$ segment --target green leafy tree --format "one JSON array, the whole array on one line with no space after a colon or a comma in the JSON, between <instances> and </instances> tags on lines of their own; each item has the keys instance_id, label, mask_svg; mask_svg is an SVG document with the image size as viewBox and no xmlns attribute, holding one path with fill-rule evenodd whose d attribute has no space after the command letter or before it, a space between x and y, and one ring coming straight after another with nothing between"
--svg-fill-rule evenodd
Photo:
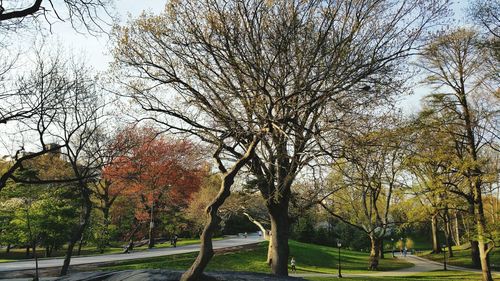
<instances>
[{"instance_id":1,"label":"green leafy tree","mask_svg":"<svg viewBox=\"0 0 500 281\"><path fill-rule=\"evenodd\" d=\"M448 32L437 34L422 53L420 60L420 66L425 72L427 76L425 83L435 88L432 97L433 109L436 114L445 113L447 122L437 129L448 133L457 149L454 154L460 162L456 168L470 189L465 196L474 208L474 215L481 268L483 281L491 281L492 277L488 261L488 255L492 248L487 233L487 222L484 214L483 195L487 171L484 161L488 161L483 155L484 147L495 143L494 128L490 122L497 112L496 104L490 102L497 85L491 78L486 60L489 54L478 48L478 34L472 30L462 29L456 29Z\"/></svg>"}]
</instances>

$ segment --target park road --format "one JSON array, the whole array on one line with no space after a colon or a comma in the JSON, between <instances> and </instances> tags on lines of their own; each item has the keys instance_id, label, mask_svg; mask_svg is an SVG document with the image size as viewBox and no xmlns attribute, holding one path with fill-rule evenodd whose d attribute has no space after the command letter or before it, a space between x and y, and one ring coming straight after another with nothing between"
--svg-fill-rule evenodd
<instances>
[{"instance_id":1,"label":"park road","mask_svg":"<svg viewBox=\"0 0 500 281\"><path fill-rule=\"evenodd\" d=\"M71 260L71 265L80 265L87 264L106 263L115 261L119 261L139 259L172 255L194 252L198 252L200 248L199 243L194 245L181 246L174 248L160 248L141 251L137 251L126 254L111 254L88 256L74 256ZM242 237L233 237L221 240L217 240L213 241L213 249L219 249L228 248L246 245L264 241L264 239L256 234L251 234L246 238ZM0 272L24 270L34 269L35 265L35 260L28 260L26 261L21 261L0 263ZM63 258L38 259L39 268L44 268L61 267L63 263Z\"/></svg>"}]
</instances>

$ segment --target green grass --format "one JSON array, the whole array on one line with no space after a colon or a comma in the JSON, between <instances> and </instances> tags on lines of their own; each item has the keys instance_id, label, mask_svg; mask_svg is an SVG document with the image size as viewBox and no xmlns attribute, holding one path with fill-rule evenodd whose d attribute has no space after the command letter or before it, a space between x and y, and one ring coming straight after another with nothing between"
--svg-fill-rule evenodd
<instances>
[{"instance_id":1,"label":"green grass","mask_svg":"<svg viewBox=\"0 0 500 281\"><path fill-rule=\"evenodd\" d=\"M182 238L177 241L177 246L183 246L195 244L201 243L199 239L193 239L185 238L187 239ZM157 243L155 246L155 248L168 248L173 247L170 243L170 241L168 241L161 243ZM146 250L148 249L148 245L147 244L139 247L135 247L134 250ZM221 237L217 237L219 238L214 238L211 240L220 240L225 239Z\"/></svg>"},{"instance_id":2,"label":"green grass","mask_svg":"<svg viewBox=\"0 0 500 281\"><path fill-rule=\"evenodd\" d=\"M345 277L341 280L350 281L361 281L359 280L368 281L400 281L404 280L425 281L438 281L442 280L447 281L454 281L458 280L463 281L481 281L481 275L475 273L459 271L433 271L431 272L421 273L409 276L391 277L349 277ZM310 277L306 280L317 281L338 280L338 278Z\"/></svg>"},{"instance_id":3,"label":"green grass","mask_svg":"<svg viewBox=\"0 0 500 281\"><path fill-rule=\"evenodd\" d=\"M452 265L464 267L468 268L472 268L471 253L470 249L462 249L462 247L454 247L453 251L454 257L451 258L447 257L447 262ZM500 248L494 248L490 253L490 265L492 266L492 270L496 271L500 271ZM422 257L430 259L439 262L443 262L443 254L432 254L428 251L423 253Z\"/></svg>"},{"instance_id":4,"label":"green grass","mask_svg":"<svg viewBox=\"0 0 500 281\"><path fill-rule=\"evenodd\" d=\"M26 257L26 248L12 248L8 254L4 251L0 252L0 262L9 262L27 259L31 259L32 249L30 251L30 257ZM82 247L81 256L92 255L100 255L101 253L94 247L88 246L84 246L86 247ZM105 249L103 254L107 254L120 253L124 250L120 247L109 247ZM64 248L58 250L54 250L50 258L57 257L63 257L66 251L66 247L62 247ZM44 259L45 249L37 247L37 256ZM77 251L76 246L73 252L76 257Z\"/></svg>"},{"instance_id":5,"label":"green grass","mask_svg":"<svg viewBox=\"0 0 500 281\"><path fill-rule=\"evenodd\" d=\"M336 274L337 270L337 265L338 253L336 248L303 243L293 241L289 241L290 251L290 255L295 257L297 262L297 271L305 273L307 272L328 273ZM207 270L221 270L244 271L259 272L270 273L269 268L265 261L267 254L267 242L263 242L255 249L223 254L217 254L209 264ZM117 265L105 267L106 270L142 269L157 268L163 268L185 270L191 265L197 254L195 253L186 254L139 260L121 262ZM342 267L344 272L366 272L368 265L368 257L367 253L342 250ZM411 267L412 264L399 259L388 258L380 261L379 270L390 270Z\"/></svg>"},{"instance_id":6,"label":"green grass","mask_svg":"<svg viewBox=\"0 0 500 281\"><path fill-rule=\"evenodd\" d=\"M122 253L124 249L120 244L126 244L122 242L117 242L111 247L105 248L104 253L100 253L95 246L86 246L82 247L81 254L80 256L89 256L94 255L109 254ZM9 262L21 260L26 259L31 259L31 257L26 257L26 248L12 248L8 254L4 251L0 252L0 263L5 262ZM180 238L177 243L177 246L183 246L200 243L200 239L188 239ZM58 257L62 257L65 255L66 247L62 247L64 248L53 252L50 258ZM154 248L166 248L173 247L168 241L163 243L157 243ZM45 249L37 247L37 254L40 258L44 258ZM134 248L134 251L140 251L147 250L149 246L145 245L143 246ZM74 248L73 255L76 256L77 251L77 247ZM214 240L220 240L224 238L214 238Z\"/></svg>"}]
</instances>

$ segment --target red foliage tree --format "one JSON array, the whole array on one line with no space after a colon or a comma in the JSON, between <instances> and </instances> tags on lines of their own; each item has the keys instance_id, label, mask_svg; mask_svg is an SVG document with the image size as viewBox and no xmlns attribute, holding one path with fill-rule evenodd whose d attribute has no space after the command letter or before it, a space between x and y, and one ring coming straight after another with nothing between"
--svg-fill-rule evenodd
<instances>
[{"instance_id":1,"label":"red foliage tree","mask_svg":"<svg viewBox=\"0 0 500 281\"><path fill-rule=\"evenodd\" d=\"M176 207L184 207L189 202L191 195L199 189L203 177L207 172L206 166L202 160L198 149L192 142L185 140L177 140L159 136L155 130L147 128L125 130L120 138L130 138L127 142L135 144L123 155L115 159L104 171L104 179L110 182L109 191L110 195L115 197L120 196L126 197L128 201L135 205L135 218L138 223L150 222L149 233L149 247L154 247L154 234L155 226L158 222L158 213Z\"/></svg>"}]
</instances>

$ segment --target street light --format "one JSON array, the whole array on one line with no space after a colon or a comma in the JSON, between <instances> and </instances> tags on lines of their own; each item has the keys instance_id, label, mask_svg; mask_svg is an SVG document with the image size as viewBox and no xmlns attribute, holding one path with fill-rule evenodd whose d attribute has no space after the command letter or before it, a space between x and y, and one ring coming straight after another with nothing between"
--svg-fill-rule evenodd
<instances>
[{"instance_id":1,"label":"street light","mask_svg":"<svg viewBox=\"0 0 500 281\"><path fill-rule=\"evenodd\" d=\"M444 268L445 272L447 270L446 259L446 245L444 244L442 245L443 249L444 264Z\"/></svg>"},{"instance_id":2,"label":"street light","mask_svg":"<svg viewBox=\"0 0 500 281\"><path fill-rule=\"evenodd\" d=\"M341 256L340 254L341 244L340 240L337 241L338 251L338 278L342 278L341 271Z\"/></svg>"}]
</instances>

